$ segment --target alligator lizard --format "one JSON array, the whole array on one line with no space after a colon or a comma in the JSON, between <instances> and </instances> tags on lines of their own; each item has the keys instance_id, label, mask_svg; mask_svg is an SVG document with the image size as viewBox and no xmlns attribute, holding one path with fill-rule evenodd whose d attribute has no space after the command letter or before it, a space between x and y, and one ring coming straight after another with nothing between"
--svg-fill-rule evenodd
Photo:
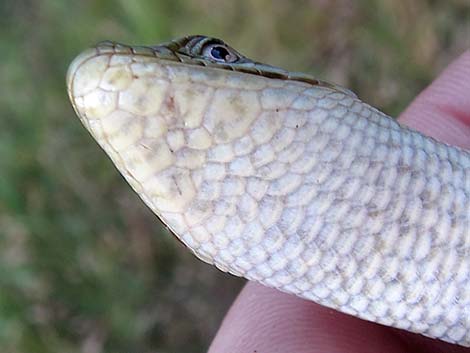
<instances>
[{"instance_id":1,"label":"alligator lizard","mask_svg":"<svg viewBox=\"0 0 470 353\"><path fill-rule=\"evenodd\" d=\"M157 46L128 46L105 41L79 55L70 66L67 78L68 93L77 115L132 187L159 218L196 256L222 270L301 297L361 318L470 347L470 153L442 143L403 126L361 100L349 90L301 73L295 73L250 60L220 40L201 36L190 36Z\"/></svg>"}]
</instances>

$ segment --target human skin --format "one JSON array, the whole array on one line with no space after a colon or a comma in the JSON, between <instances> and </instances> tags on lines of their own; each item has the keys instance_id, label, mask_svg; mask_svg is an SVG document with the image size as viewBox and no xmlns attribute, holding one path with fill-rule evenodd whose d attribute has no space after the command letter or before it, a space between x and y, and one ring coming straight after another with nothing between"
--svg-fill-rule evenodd
<instances>
[{"instance_id":1,"label":"human skin","mask_svg":"<svg viewBox=\"0 0 470 353\"><path fill-rule=\"evenodd\" d=\"M387 353L407 352L420 353L428 352L439 353L470 352L470 348L461 347L355 318L285 293L249 282L242 291L227 314L207 353L283 353L287 352L304 353L360 353L376 352ZM399 117L400 122L444 142L470 150L470 50L468 50L445 69L437 79L419 95Z\"/></svg>"}]
</instances>

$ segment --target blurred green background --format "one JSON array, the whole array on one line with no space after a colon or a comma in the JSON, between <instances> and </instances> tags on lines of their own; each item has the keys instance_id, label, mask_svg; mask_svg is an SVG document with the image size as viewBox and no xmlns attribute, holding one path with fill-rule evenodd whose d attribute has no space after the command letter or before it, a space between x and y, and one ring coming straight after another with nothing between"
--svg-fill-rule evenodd
<instances>
[{"instance_id":1,"label":"blurred green background","mask_svg":"<svg viewBox=\"0 0 470 353\"><path fill-rule=\"evenodd\" d=\"M308 72L351 88L365 100L392 115L397 115L449 62L470 45L470 8L468 0L428 1L421 0L301 1L247 1L193 0L96 1L26 0L0 1L0 352L140 352L204 352L230 304L243 284L241 280L218 272L197 260L161 228L158 221L130 189L75 117L66 96L64 77L69 62L82 50L100 40L109 39L135 44L153 44L187 34L203 34L221 37L245 54L257 60L299 71Z\"/></svg>"}]
</instances>

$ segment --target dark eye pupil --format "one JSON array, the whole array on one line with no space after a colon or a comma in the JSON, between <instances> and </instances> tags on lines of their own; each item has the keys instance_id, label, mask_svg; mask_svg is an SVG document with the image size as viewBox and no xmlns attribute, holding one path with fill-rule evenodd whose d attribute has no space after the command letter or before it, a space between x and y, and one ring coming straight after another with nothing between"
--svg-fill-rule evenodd
<instances>
[{"instance_id":1,"label":"dark eye pupil","mask_svg":"<svg viewBox=\"0 0 470 353\"><path fill-rule=\"evenodd\" d=\"M214 59L221 60L226 60L226 59L230 54L227 49L221 46L216 46L211 49L211 54Z\"/></svg>"}]
</instances>

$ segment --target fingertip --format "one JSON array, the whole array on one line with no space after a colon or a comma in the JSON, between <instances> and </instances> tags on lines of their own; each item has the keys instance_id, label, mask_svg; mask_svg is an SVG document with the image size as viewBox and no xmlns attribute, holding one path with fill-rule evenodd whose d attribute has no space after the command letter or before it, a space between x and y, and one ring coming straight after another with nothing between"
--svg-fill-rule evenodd
<instances>
[{"instance_id":1,"label":"fingertip","mask_svg":"<svg viewBox=\"0 0 470 353\"><path fill-rule=\"evenodd\" d=\"M404 124L435 138L441 141L458 146L462 148L470 148L470 50L467 50L444 70L410 105L400 116L399 121Z\"/></svg>"},{"instance_id":2,"label":"fingertip","mask_svg":"<svg viewBox=\"0 0 470 353\"><path fill-rule=\"evenodd\" d=\"M353 317L285 293L250 282L242 291L227 315L209 350L209 353L286 352L307 353L327 351L331 353L399 352L404 350L401 341L397 337L396 333L380 325L358 319Z\"/></svg>"}]
</instances>

